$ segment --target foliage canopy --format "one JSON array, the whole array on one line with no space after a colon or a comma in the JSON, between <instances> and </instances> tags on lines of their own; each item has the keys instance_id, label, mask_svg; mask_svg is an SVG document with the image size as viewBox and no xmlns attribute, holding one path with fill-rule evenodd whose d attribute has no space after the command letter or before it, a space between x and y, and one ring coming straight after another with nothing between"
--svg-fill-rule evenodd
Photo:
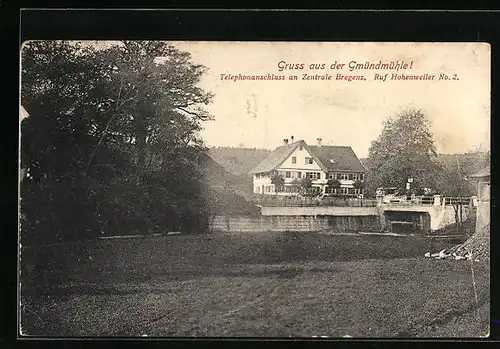
<instances>
[{"instance_id":1,"label":"foliage canopy","mask_svg":"<svg viewBox=\"0 0 500 349\"><path fill-rule=\"evenodd\" d=\"M203 174L199 157L206 149L198 135L202 122L212 118L204 107L211 102L212 94L197 87L207 68L191 62L190 55L164 42L124 41L99 49L76 42L58 41L31 41L22 47L21 102L31 116L22 121L21 166L28 174L21 187L22 210L26 220L22 225L23 237L42 239L72 239L98 235L102 232L147 231L162 229L200 230L206 218Z\"/></svg>"},{"instance_id":2,"label":"foliage canopy","mask_svg":"<svg viewBox=\"0 0 500 349\"><path fill-rule=\"evenodd\" d=\"M417 193L422 193L424 187L435 188L439 169L435 161L437 155L429 120L422 111L410 108L385 121L382 132L378 138L371 143L367 164L368 176L368 192L375 192L376 187L395 187L404 192L408 178L414 179L411 185L412 190Z\"/></svg>"}]
</instances>

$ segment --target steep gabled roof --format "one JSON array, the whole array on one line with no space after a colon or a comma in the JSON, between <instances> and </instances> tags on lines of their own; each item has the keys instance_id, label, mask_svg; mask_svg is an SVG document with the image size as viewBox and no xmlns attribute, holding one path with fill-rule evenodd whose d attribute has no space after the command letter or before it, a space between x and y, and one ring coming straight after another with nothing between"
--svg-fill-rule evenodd
<instances>
[{"instance_id":1,"label":"steep gabled roof","mask_svg":"<svg viewBox=\"0 0 500 349\"><path fill-rule=\"evenodd\" d=\"M280 146L273 151L258 165L251 170L250 174L269 172L273 170L282 164L301 143L304 146L306 146L305 142L301 140L295 142Z\"/></svg>"},{"instance_id":2,"label":"steep gabled roof","mask_svg":"<svg viewBox=\"0 0 500 349\"><path fill-rule=\"evenodd\" d=\"M251 174L269 172L279 167L295 150L299 145L303 145L304 147L311 155L323 171L341 171L364 172L365 169L350 146L309 146L302 140L299 141L281 146L277 148L272 152L257 166L250 172Z\"/></svg>"},{"instance_id":3,"label":"steep gabled roof","mask_svg":"<svg viewBox=\"0 0 500 349\"><path fill-rule=\"evenodd\" d=\"M321 146L309 146L308 148L319 160L324 167L329 171L342 171L363 172L366 170L350 146L331 146L323 145Z\"/></svg>"}]
</instances>

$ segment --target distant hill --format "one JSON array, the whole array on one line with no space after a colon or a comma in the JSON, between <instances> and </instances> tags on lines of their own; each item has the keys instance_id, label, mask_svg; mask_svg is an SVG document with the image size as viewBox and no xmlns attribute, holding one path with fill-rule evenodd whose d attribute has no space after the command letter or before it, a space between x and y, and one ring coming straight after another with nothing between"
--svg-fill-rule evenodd
<instances>
[{"instance_id":1,"label":"distant hill","mask_svg":"<svg viewBox=\"0 0 500 349\"><path fill-rule=\"evenodd\" d=\"M202 163L204 170L205 180L210 184L214 186L223 186L236 184L239 181L241 181L241 177L234 174L230 172L223 166L212 158L209 154L205 154L202 158Z\"/></svg>"},{"instance_id":2,"label":"distant hill","mask_svg":"<svg viewBox=\"0 0 500 349\"><path fill-rule=\"evenodd\" d=\"M468 175L472 174L489 165L490 161L490 154L487 152L473 152L469 153L447 154L437 154L437 162L446 167L451 169L455 169L459 167L464 175ZM366 168L368 159L366 158L360 159L362 165Z\"/></svg>"},{"instance_id":3,"label":"distant hill","mask_svg":"<svg viewBox=\"0 0 500 349\"><path fill-rule=\"evenodd\" d=\"M474 152L472 153L450 154L438 154L437 161L442 165L450 169L456 169L460 168L461 172L465 175L470 175L475 173L482 169L490 164L490 152Z\"/></svg>"},{"instance_id":4,"label":"distant hill","mask_svg":"<svg viewBox=\"0 0 500 349\"><path fill-rule=\"evenodd\" d=\"M211 209L214 214L258 214L258 210L250 200L252 193L252 183L251 178L236 175L229 172L225 168L215 161L207 154L201 158L201 164L204 170L204 175L206 183L206 196Z\"/></svg>"},{"instance_id":5,"label":"distant hill","mask_svg":"<svg viewBox=\"0 0 500 349\"><path fill-rule=\"evenodd\" d=\"M241 176L250 177L249 172L262 161L272 151L265 149L225 147L215 147L210 148L209 153L213 160L214 160L221 165L228 171L233 174Z\"/></svg>"}]
</instances>

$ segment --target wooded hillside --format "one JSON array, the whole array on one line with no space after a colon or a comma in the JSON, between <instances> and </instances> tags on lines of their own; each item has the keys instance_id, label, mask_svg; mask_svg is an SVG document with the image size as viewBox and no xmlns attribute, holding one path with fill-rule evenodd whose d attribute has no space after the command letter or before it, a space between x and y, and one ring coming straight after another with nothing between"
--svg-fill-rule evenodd
<instances>
[{"instance_id":1,"label":"wooded hillside","mask_svg":"<svg viewBox=\"0 0 500 349\"><path fill-rule=\"evenodd\" d=\"M271 151L266 149L246 148L226 147L213 147L208 151L213 160L220 164L227 170L235 175L250 176L249 173L253 167L257 166Z\"/></svg>"},{"instance_id":2,"label":"wooded hillside","mask_svg":"<svg viewBox=\"0 0 500 349\"><path fill-rule=\"evenodd\" d=\"M448 168L461 168L461 170L465 175L469 175L474 173L489 165L490 161L490 156L489 152L470 152L472 153L456 154L438 154L437 159L440 164Z\"/></svg>"}]
</instances>

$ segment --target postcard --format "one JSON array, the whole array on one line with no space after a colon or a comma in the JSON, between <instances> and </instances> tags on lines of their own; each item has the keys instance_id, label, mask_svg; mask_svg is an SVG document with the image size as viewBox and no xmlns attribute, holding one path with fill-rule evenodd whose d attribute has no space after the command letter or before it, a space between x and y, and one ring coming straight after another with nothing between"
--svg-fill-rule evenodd
<instances>
[{"instance_id":1,"label":"postcard","mask_svg":"<svg viewBox=\"0 0 500 349\"><path fill-rule=\"evenodd\" d=\"M490 47L488 43L444 42L231 42L165 41L53 41L24 41L21 51L19 197L19 338L100 337L357 338L483 338L489 336L490 310Z\"/></svg>"}]
</instances>

